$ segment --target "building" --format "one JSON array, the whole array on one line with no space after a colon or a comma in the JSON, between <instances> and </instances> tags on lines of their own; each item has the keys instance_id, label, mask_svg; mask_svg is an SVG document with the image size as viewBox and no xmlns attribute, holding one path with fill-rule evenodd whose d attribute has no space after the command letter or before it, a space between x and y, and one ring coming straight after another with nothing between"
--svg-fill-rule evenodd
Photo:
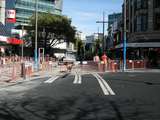
<instances>
[{"instance_id":1,"label":"building","mask_svg":"<svg viewBox=\"0 0 160 120\"><path fill-rule=\"evenodd\" d=\"M108 15L108 32L107 43L107 47L106 45L107 49L113 49L115 45L119 42L121 38L122 24L122 13L115 13Z\"/></svg>"},{"instance_id":2,"label":"building","mask_svg":"<svg viewBox=\"0 0 160 120\"><path fill-rule=\"evenodd\" d=\"M30 1L32 0L17 0L15 1L16 17L16 24L14 25L20 25L18 24L24 25L28 25L30 21L29 22L29 18L33 15L35 11L35 7L36 5L34 0ZM60 0L38 0L38 12L44 12L42 13L49 12L53 14L61 14L62 8L62 1Z\"/></svg>"},{"instance_id":3,"label":"building","mask_svg":"<svg viewBox=\"0 0 160 120\"><path fill-rule=\"evenodd\" d=\"M15 35L18 39L22 37L22 26L28 26L30 21L30 17L35 13L36 4L36 0L0 0L0 31L4 31L4 27L6 32L7 30L7 36L4 36L4 34L1 35L1 41L2 43L2 37L4 42L4 39L8 44L8 40L10 40L10 37L15 37ZM62 8L63 0L38 0L38 12L41 13L45 13L49 12L53 14L61 15L62 13ZM16 26L20 26L19 28ZM25 34L25 29L24 32ZM20 37L17 37L18 36Z\"/></svg>"},{"instance_id":4,"label":"building","mask_svg":"<svg viewBox=\"0 0 160 120\"><path fill-rule=\"evenodd\" d=\"M127 0L126 6L127 12L126 16L127 32L127 58L130 59L146 59L148 67L155 67L159 65L160 65L160 20L160 0ZM120 44L115 47L117 48L122 48L124 44ZM123 7L123 19L124 17L124 5Z\"/></svg>"},{"instance_id":5,"label":"building","mask_svg":"<svg viewBox=\"0 0 160 120\"><path fill-rule=\"evenodd\" d=\"M110 28L113 24L114 23L120 19L121 19L122 15L122 13L115 13L108 15L108 28Z\"/></svg>"},{"instance_id":6,"label":"building","mask_svg":"<svg viewBox=\"0 0 160 120\"><path fill-rule=\"evenodd\" d=\"M6 9L8 10L12 9L10 10L15 10L16 12L16 22L14 23L10 23L6 22L6 27L7 25L8 29L14 33L15 32L17 32L17 30L14 30L15 27L20 25L27 26L29 25L30 20L29 20L30 18L35 12L36 5L35 0L6 0ZM45 13L49 12L53 14L56 14L61 15L62 11L62 7L63 1L61 0L38 0L38 12Z\"/></svg>"}]
</instances>

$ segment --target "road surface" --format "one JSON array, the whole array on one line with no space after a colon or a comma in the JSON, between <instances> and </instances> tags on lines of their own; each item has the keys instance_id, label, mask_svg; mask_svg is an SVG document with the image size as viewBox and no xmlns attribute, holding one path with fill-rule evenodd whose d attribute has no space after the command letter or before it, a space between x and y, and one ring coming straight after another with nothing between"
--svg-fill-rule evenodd
<instances>
[{"instance_id":1,"label":"road surface","mask_svg":"<svg viewBox=\"0 0 160 120\"><path fill-rule=\"evenodd\" d=\"M0 89L0 120L160 120L160 93L159 95L160 87L160 75L157 73L107 73L103 74L93 73L82 74L81 71L76 70L71 74L66 74L59 76L47 77L7 87Z\"/></svg>"}]
</instances>

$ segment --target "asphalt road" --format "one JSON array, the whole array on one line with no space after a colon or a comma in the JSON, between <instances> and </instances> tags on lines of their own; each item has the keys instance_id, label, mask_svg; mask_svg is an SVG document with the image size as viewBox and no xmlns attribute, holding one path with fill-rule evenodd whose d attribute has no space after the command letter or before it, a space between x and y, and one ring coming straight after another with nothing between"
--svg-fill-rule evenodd
<instances>
[{"instance_id":1,"label":"asphalt road","mask_svg":"<svg viewBox=\"0 0 160 120\"><path fill-rule=\"evenodd\" d=\"M82 76L80 71L75 71L75 74L68 74L61 76L54 76L51 78L44 78L12 86L6 88L0 89L0 120L160 120L160 93L159 95L160 87L160 75L157 73L112 73L100 74L94 73L83 75Z\"/></svg>"}]
</instances>

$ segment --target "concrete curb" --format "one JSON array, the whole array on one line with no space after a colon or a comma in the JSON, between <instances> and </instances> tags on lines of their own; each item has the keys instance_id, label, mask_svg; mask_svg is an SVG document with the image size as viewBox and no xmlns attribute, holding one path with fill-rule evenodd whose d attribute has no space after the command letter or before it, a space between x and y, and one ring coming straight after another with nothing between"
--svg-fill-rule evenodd
<instances>
[{"instance_id":1,"label":"concrete curb","mask_svg":"<svg viewBox=\"0 0 160 120\"><path fill-rule=\"evenodd\" d=\"M43 75L41 75L42 73L43 72L35 73L32 77L28 77L25 79L22 78L15 80L12 81L7 83L8 82L1 82L4 84L1 85L0 83L0 88L3 88L16 85L31 81L37 80L37 79L50 77L58 75L60 75L60 72L58 71L53 71L49 72L44 72Z\"/></svg>"}]
</instances>

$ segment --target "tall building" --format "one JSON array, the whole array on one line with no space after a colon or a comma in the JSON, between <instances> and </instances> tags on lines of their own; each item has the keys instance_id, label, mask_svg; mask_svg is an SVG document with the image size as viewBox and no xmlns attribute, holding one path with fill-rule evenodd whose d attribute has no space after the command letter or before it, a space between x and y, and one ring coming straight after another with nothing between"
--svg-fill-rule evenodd
<instances>
[{"instance_id":1,"label":"tall building","mask_svg":"<svg viewBox=\"0 0 160 120\"><path fill-rule=\"evenodd\" d=\"M16 23L7 23L7 27L10 29L12 29L17 26L19 25L23 25L27 26L29 23L30 22L29 19L35 12L36 4L36 0L6 0L6 9L11 9L16 10ZM63 0L37 0L38 2L38 12L44 13L49 12L53 14L56 14L61 15L62 11L62 8Z\"/></svg>"},{"instance_id":2,"label":"tall building","mask_svg":"<svg viewBox=\"0 0 160 120\"><path fill-rule=\"evenodd\" d=\"M114 13L109 15L108 16L108 28L110 28L114 23L120 19L121 19L122 15L122 13Z\"/></svg>"},{"instance_id":3,"label":"tall building","mask_svg":"<svg viewBox=\"0 0 160 120\"><path fill-rule=\"evenodd\" d=\"M24 25L28 25L29 23L29 18L34 14L35 10L35 5L36 7L35 0L17 0L15 1L16 17L16 21L17 19L16 25L22 24ZM61 14L62 8L62 0L38 0L38 12L42 12L44 13L49 12L53 14Z\"/></svg>"},{"instance_id":4,"label":"tall building","mask_svg":"<svg viewBox=\"0 0 160 120\"><path fill-rule=\"evenodd\" d=\"M121 33L121 29L122 19L122 13L115 13L108 15L108 30L107 45L107 49L112 49L113 48L115 44L118 40L116 40L119 36L120 38Z\"/></svg>"},{"instance_id":5,"label":"tall building","mask_svg":"<svg viewBox=\"0 0 160 120\"><path fill-rule=\"evenodd\" d=\"M154 67L160 65L160 0L127 0L126 3L126 7L127 15L126 13L127 35L127 58L130 59L146 59L149 67ZM121 49L123 48L123 43L118 45L117 44L116 48ZM124 20L124 4L123 6L123 22Z\"/></svg>"}]
</instances>

